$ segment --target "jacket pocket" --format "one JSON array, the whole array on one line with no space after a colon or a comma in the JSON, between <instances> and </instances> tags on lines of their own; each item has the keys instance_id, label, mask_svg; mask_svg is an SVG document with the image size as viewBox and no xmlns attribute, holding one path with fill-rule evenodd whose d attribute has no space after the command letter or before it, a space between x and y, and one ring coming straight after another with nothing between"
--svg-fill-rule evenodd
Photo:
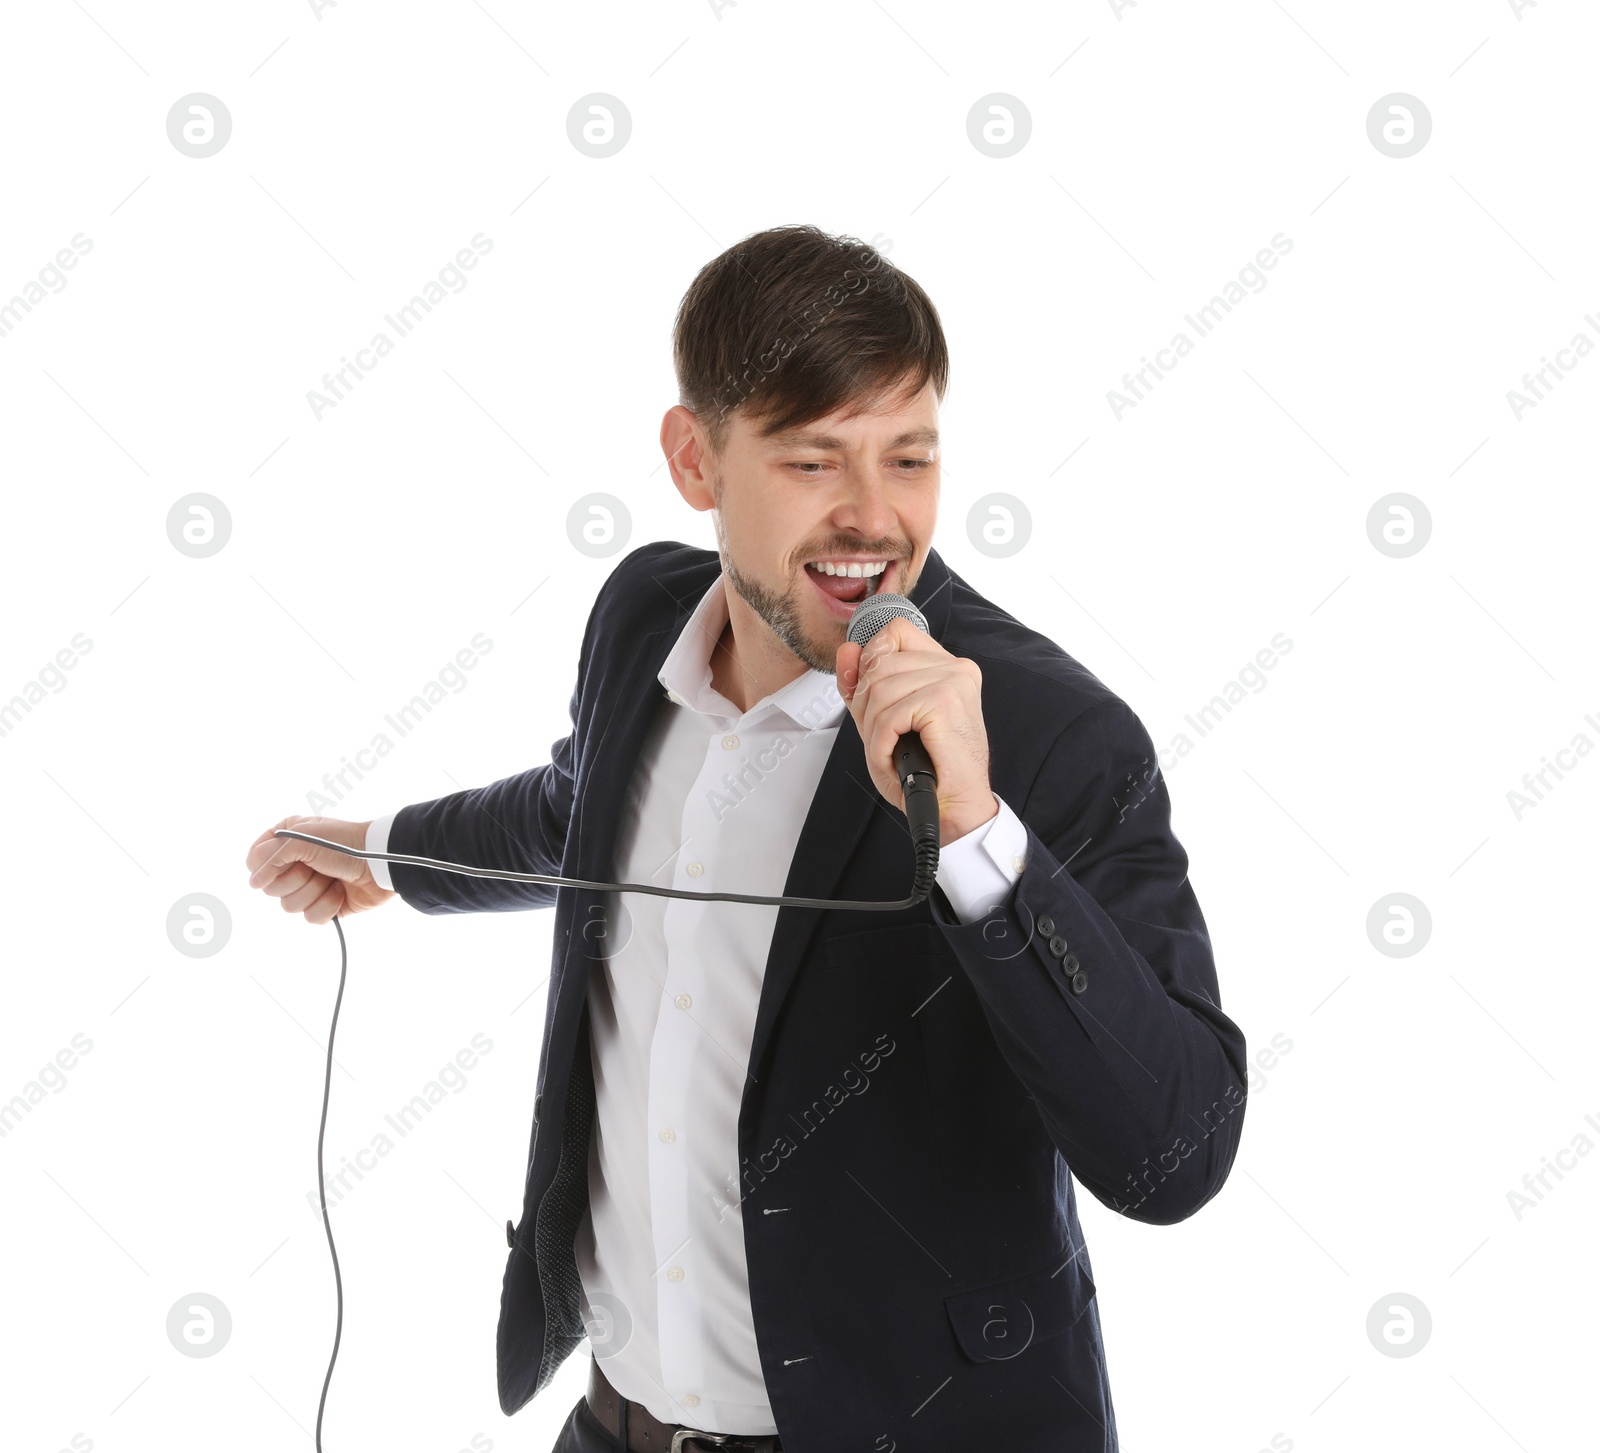
<instances>
[{"instance_id":1,"label":"jacket pocket","mask_svg":"<svg viewBox=\"0 0 1600 1453\"><path fill-rule=\"evenodd\" d=\"M918 922L837 935L824 940L824 964L826 968L869 970L880 967L896 970L912 970L953 958L935 924Z\"/></svg>"},{"instance_id":2,"label":"jacket pocket","mask_svg":"<svg viewBox=\"0 0 1600 1453\"><path fill-rule=\"evenodd\" d=\"M1034 1344L1066 1332L1078 1321L1097 1292L1093 1282L1082 1268L1081 1256L1063 1256L1047 1267L949 1295L944 1299L948 1316L961 1349L975 1362L1006 1360L1020 1355Z\"/></svg>"}]
</instances>

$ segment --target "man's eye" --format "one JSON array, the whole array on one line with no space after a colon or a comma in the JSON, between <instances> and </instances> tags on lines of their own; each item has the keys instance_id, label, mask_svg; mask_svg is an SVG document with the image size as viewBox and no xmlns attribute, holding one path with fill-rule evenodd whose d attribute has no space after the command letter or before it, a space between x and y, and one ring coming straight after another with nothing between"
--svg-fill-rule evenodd
<instances>
[{"instance_id":1,"label":"man's eye","mask_svg":"<svg viewBox=\"0 0 1600 1453\"><path fill-rule=\"evenodd\" d=\"M804 474L813 474L827 467L819 461L799 461L790 463L790 467Z\"/></svg>"},{"instance_id":2,"label":"man's eye","mask_svg":"<svg viewBox=\"0 0 1600 1453\"><path fill-rule=\"evenodd\" d=\"M912 466L913 470L925 470L931 468L934 461L927 459L904 459L895 461L898 464Z\"/></svg>"}]
</instances>

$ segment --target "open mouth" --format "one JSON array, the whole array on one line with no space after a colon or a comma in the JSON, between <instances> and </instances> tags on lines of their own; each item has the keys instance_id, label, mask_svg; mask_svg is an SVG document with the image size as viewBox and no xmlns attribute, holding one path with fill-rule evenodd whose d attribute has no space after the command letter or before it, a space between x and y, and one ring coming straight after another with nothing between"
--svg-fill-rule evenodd
<instances>
[{"instance_id":1,"label":"open mouth","mask_svg":"<svg viewBox=\"0 0 1600 1453\"><path fill-rule=\"evenodd\" d=\"M879 591L894 562L885 560L844 562L826 561L809 563L804 567L806 575L838 615L847 618L859 603Z\"/></svg>"}]
</instances>

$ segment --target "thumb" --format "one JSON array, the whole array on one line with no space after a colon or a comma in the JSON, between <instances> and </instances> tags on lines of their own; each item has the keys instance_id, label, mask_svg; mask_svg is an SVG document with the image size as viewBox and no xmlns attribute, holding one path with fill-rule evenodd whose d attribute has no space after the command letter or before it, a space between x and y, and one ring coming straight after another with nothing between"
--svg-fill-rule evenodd
<instances>
[{"instance_id":1,"label":"thumb","mask_svg":"<svg viewBox=\"0 0 1600 1453\"><path fill-rule=\"evenodd\" d=\"M861 644L845 640L839 647L836 656L836 668L837 686L841 696L848 702L852 699L859 682L859 662L864 649Z\"/></svg>"},{"instance_id":2,"label":"thumb","mask_svg":"<svg viewBox=\"0 0 1600 1453\"><path fill-rule=\"evenodd\" d=\"M356 848L363 848L365 843L354 840L356 835L364 836L360 825L341 820L318 817L290 816L263 835L252 852L251 861L259 860L249 880L249 886L258 887L269 882L295 863L303 863L323 876L351 882L361 879L369 871L365 861L320 845L276 836L277 830L288 829Z\"/></svg>"}]
</instances>

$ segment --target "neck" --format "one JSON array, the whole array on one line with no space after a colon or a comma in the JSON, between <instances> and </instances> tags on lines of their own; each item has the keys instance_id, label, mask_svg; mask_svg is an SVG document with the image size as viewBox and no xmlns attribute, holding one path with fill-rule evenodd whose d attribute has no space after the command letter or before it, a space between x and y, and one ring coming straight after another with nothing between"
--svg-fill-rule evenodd
<instances>
[{"instance_id":1,"label":"neck","mask_svg":"<svg viewBox=\"0 0 1600 1453\"><path fill-rule=\"evenodd\" d=\"M730 618L711 654L710 665L712 687L735 706L741 714L766 697L804 674L808 668L783 643L772 636L735 591L728 590ZM741 650L741 641L753 637L759 642L755 651ZM743 637L734 627L741 610L745 619Z\"/></svg>"}]
</instances>

